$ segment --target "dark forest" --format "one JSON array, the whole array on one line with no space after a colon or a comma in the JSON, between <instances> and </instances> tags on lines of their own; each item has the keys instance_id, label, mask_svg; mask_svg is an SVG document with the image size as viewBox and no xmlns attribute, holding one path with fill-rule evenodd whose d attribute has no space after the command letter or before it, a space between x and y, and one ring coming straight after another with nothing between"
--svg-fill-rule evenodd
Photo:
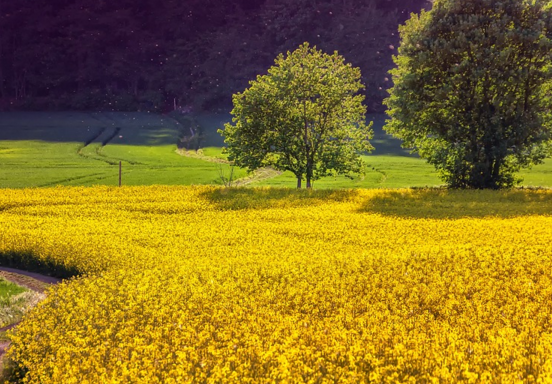
<instances>
[{"instance_id":1,"label":"dark forest","mask_svg":"<svg viewBox=\"0 0 552 384\"><path fill-rule=\"evenodd\" d=\"M396 53L399 40L397 29L411 14L429 6L425 0L118 0L0 0L0 109L58 110L71 109L148 110L160 112L172 109L175 103L185 109L197 111L227 108L231 105L231 95L246 88L249 81L266 72L279 53L293 50L306 41L329 53L336 50L362 72L368 110L375 113L382 110L382 100L391 84L388 70L393 66L392 55Z\"/></svg>"}]
</instances>

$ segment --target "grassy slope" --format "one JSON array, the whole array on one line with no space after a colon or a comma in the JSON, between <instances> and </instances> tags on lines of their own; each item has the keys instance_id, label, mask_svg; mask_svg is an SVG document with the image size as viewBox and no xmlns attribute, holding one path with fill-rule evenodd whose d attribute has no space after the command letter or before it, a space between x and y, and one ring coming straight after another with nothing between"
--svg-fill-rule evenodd
<instances>
[{"instance_id":1,"label":"grassy slope","mask_svg":"<svg viewBox=\"0 0 552 384\"><path fill-rule=\"evenodd\" d=\"M116 185L118 181L118 162L122 160L123 172L123 183L127 185L178 184L210 184L219 182L219 167L226 166L180 156L175 153L179 127L174 121L161 116L139 113L3 113L0 117L0 187L38 187L60 185ZM118 129L116 136L105 147L101 144ZM103 130L96 139L87 146L83 145ZM239 171L238 176L245 176L245 171Z\"/></svg>"},{"instance_id":2,"label":"grassy slope","mask_svg":"<svg viewBox=\"0 0 552 384\"><path fill-rule=\"evenodd\" d=\"M407 157L385 156L364 156L368 166L366 177L362 178L357 177L351 180L343 176L331 177L327 177L314 182L314 187L318 189L323 188L391 188L408 187L437 186L442 184L433 168L417 158ZM274 178L257 183L250 184L253 186L275 186L280 187L295 186L296 180L293 174L287 172Z\"/></svg>"},{"instance_id":3,"label":"grassy slope","mask_svg":"<svg viewBox=\"0 0 552 384\"><path fill-rule=\"evenodd\" d=\"M117 113L113 112L95 113L73 112L41 113L16 112L0 114L0 187L39 187L61 185L116 185L118 181L118 162L123 161L123 184L128 185L147 185L156 184L179 185L220 183L220 170L229 175L228 166L181 156L175 153L177 139L180 126L172 119L162 116L144 113ZM385 134L382 129L384 118L381 114L368 117L374 121L374 136L372 143L377 149L365 158L369 168L366 177L351 180L344 177L329 177L315 182L315 188L355 188L433 186L442 184L434 168L400 147L400 142ZM220 148L224 143L217 131L230 117L227 113L198 116L198 121L205 129L204 155L223 158ZM526 186L552 186L552 160L521 173ZM297 184L292 174L285 173L270 179L251 183L250 186L268 186L293 187ZM243 170L235 170L235 177L243 177L247 173ZM101 143L117 132L113 138L105 147ZM95 140L85 147L84 144L96 135Z\"/></svg>"},{"instance_id":4,"label":"grassy slope","mask_svg":"<svg viewBox=\"0 0 552 384\"><path fill-rule=\"evenodd\" d=\"M332 188L388 188L411 187L440 186L442 182L434 168L418 158L390 156L364 156L369 166L364 179L357 178L351 180L341 176L324 178L315 182L314 187L319 189ZM547 159L544 164L535 166L531 169L520 172L519 176L523 179L522 186L539 187L552 187L552 159ZM288 187L295 186L296 180L293 174L287 172L274 178L251 184L251 186L267 186Z\"/></svg>"},{"instance_id":5,"label":"grassy slope","mask_svg":"<svg viewBox=\"0 0 552 384\"><path fill-rule=\"evenodd\" d=\"M547 159L544 163L539 165L535 166L528 170L524 170L518 174L523 180L522 185L526 186L539 187L537 186L546 187L552 187L552 159Z\"/></svg>"}]
</instances>

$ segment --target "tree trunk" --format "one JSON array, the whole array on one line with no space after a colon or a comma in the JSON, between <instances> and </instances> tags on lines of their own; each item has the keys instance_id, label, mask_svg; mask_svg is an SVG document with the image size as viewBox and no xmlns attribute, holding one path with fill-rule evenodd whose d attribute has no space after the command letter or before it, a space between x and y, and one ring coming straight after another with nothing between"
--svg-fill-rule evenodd
<instances>
[{"instance_id":1,"label":"tree trunk","mask_svg":"<svg viewBox=\"0 0 552 384\"><path fill-rule=\"evenodd\" d=\"M311 181L313 177L313 161L311 160L307 160L306 179L306 187L307 189L311 189L312 188Z\"/></svg>"},{"instance_id":2,"label":"tree trunk","mask_svg":"<svg viewBox=\"0 0 552 384\"><path fill-rule=\"evenodd\" d=\"M504 160L503 158L498 157L494 159L494 162L491 169L491 175L492 183L491 188L496 189L500 188L501 186L499 182L501 178L500 175L500 169L502 164Z\"/></svg>"},{"instance_id":3,"label":"tree trunk","mask_svg":"<svg viewBox=\"0 0 552 384\"><path fill-rule=\"evenodd\" d=\"M297 189L301 189L301 177L297 177Z\"/></svg>"}]
</instances>

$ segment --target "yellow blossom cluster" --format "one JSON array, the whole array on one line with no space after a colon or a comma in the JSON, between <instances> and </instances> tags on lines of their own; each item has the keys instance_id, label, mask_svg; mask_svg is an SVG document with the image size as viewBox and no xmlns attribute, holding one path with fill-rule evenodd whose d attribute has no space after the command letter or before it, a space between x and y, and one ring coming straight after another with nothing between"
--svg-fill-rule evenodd
<instances>
[{"instance_id":1,"label":"yellow blossom cluster","mask_svg":"<svg viewBox=\"0 0 552 384\"><path fill-rule=\"evenodd\" d=\"M47 270L71 277L49 291L47 298L31 311L11 335L13 343L8 355L18 364L25 383L456 383L552 383L552 191L540 190L489 191L393 190L300 191L277 189L229 189L210 187L153 187L112 187L0 190L0 263Z\"/></svg>"}]
</instances>

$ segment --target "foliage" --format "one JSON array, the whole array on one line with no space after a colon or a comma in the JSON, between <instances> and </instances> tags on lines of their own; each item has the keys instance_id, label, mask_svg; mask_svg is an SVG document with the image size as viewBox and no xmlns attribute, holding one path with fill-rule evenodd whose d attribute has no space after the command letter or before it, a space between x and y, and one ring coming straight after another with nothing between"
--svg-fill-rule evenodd
<instances>
[{"instance_id":1,"label":"foliage","mask_svg":"<svg viewBox=\"0 0 552 384\"><path fill-rule=\"evenodd\" d=\"M284 52L292 49L307 40L326 52L339 51L352 65L361 69L362 75L362 83L367 86L363 92L366 97L366 104L369 110L383 112L381 102L385 95L385 91L390 85L388 70L393 67L392 54L398 42L397 25L402 21L400 12L385 11L383 1L377 7L374 1L357 0L312 2L312 1L281 0L268 2L261 15L262 21L266 24L265 35L277 44L276 52ZM400 6L407 8L406 2L401 2ZM418 4L414 9L418 11L422 5ZM397 7L400 3L394 3L390 8Z\"/></svg>"},{"instance_id":2,"label":"foliage","mask_svg":"<svg viewBox=\"0 0 552 384\"><path fill-rule=\"evenodd\" d=\"M394 85L386 102L390 119L385 130L404 140L404 146L413 149L442 172L443 179L452 187L491 188L509 187L515 183L513 173L524 167L539 163L550 154L552 131L551 93L552 79L552 13L549 0L437 0L431 11L415 15L400 29L402 41L396 61L398 68L392 70Z\"/></svg>"},{"instance_id":3,"label":"foliage","mask_svg":"<svg viewBox=\"0 0 552 384\"><path fill-rule=\"evenodd\" d=\"M12 335L11 357L27 372L28 383L136 382L443 382L549 382L552 378L552 287L550 243L552 238L552 191L503 191L389 190L323 191L155 186L0 190L0 254L27 252L43 263L64 265L82 275L53 288L44 302L30 312Z\"/></svg>"},{"instance_id":4,"label":"foliage","mask_svg":"<svg viewBox=\"0 0 552 384\"><path fill-rule=\"evenodd\" d=\"M276 1L226 0L170 0L159 2L148 0L101 2L90 0L35 0L31 2L16 0L0 2L0 108L21 108L29 104L35 108L57 108L59 98L68 99L64 106L77 109L83 100L75 105L69 102L73 96L96 92L106 95L131 95L138 100L156 103L147 93L162 93L163 101L161 111L171 109L174 96L182 103L205 109L226 108L231 104L231 95L247 86L247 80L266 70L276 55L298 45L304 41L310 41L327 51L338 50L346 55L355 66L360 66L364 74L369 107L377 106L380 110L385 73L391 64L389 45L396 44L397 36L393 35L404 15L420 9L426 0L391 2L387 0L324 0L316 1L280 0ZM134 103L118 103L119 108L137 109ZM102 98L92 98L98 104L86 108L103 108Z\"/></svg>"},{"instance_id":5,"label":"foliage","mask_svg":"<svg viewBox=\"0 0 552 384\"><path fill-rule=\"evenodd\" d=\"M224 136L229 160L251 171L262 167L271 166L278 170L292 172L296 177L300 189L302 179L306 179L306 187L311 188L311 182L329 174L362 173L364 164L359 155L372 149L368 139L372 137L371 124L366 127L365 120L366 109L362 104L363 96L356 94L363 87L360 81L360 71L345 62L336 52L332 55L325 54L305 43L292 53L288 52L287 56L279 55L266 75L257 77L244 92L234 95L233 124L227 123L220 133Z\"/></svg>"},{"instance_id":6,"label":"foliage","mask_svg":"<svg viewBox=\"0 0 552 384\"><path fill-rule=\"evenodd\" d=\"M198 122L196 117L192 114L184 114L179 111L175 110L166 115L178 122L179 126L178 141L177 145L179 149L185 148L187 150L193 150L198 151L202 145L202 143L205 139L205 128Z\"/></svg>"}]
</instances>

